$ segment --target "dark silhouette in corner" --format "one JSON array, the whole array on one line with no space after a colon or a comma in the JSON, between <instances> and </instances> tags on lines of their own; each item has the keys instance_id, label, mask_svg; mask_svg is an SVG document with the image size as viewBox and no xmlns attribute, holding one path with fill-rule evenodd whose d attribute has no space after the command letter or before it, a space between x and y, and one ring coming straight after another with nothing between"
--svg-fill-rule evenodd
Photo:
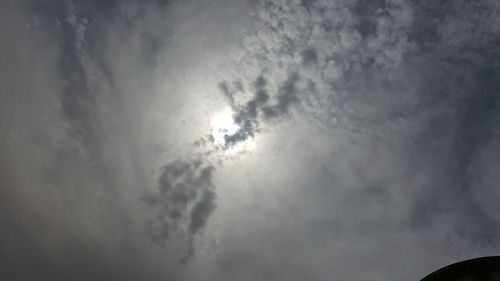
<instances>
[{"instance_id":1,"label":"dark silhouette in corner","mask_svg":"<svg viewBox=\"0 0 500 281\"><path fill-rule=\"evenodd\" d=\"M468 260L452 264L435 271L424 278L420 281L500 281L500 256L489 256L487 257L482 257Z\"/></svg>"}]
</instances>

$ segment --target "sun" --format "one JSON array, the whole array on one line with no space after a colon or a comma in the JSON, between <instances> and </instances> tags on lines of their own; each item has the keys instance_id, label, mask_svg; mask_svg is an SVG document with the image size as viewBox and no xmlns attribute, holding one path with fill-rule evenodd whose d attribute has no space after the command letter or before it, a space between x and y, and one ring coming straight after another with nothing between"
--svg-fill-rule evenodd
<instances>
[{"instance_id":1,"label":"sun","mask_svg":"<svg viewBox=\"0 0 500 281\"><path fill-rule=\"evenodd\" d=\"M225 137L226 135L230 136L236 133L240 128L240 126L234 122L233 113L231 109L226 109L216 115L211 119L210 126L212 131L211 133L214 139L214 144L221 146L225 145Z\"/></svg>"}]
</instances>

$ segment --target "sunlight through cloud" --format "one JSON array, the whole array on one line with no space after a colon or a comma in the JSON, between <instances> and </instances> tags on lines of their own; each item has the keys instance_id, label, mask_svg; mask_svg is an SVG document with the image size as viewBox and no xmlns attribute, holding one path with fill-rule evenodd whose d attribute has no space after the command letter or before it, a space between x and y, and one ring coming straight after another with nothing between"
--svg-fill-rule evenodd
<instances>
[{"instance_id":1,"label":"sunlight through cloud","mask_svg":"<svg viewBox=\"0 0 500 281\"><path fill-rule=\"evenodd\" d=\"M230 136L236 133L240 128L240 126L234 122L233 113L230 109L226 109L219 113L212 118L210 123L211 129L211 133L214 139L214 144L224 146L225 144L225 136Z\"/></svg>"}]
</instances>

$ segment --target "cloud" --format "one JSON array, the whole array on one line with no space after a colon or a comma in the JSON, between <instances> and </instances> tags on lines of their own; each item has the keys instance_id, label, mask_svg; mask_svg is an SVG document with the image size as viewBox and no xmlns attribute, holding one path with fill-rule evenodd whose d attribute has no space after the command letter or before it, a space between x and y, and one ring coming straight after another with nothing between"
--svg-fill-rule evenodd
<instances>
[{"instance_id":1,"label":"cloud","mask_svg":"<svg viewBox=\"0 0 500 281\"><path fill-rule=\"evenodd\" d=\"M249 138L253 138L258 130L260 125L276 118L288 114L291 106L299 102L296 85L300 78L297 73L290 73L288 78L279 88L276 94L270 96L267 87L267 81L263 75L259 75L253 83L254 92L251 98L242 104L236 103L234 95L238 92L229 90L226 82L220 82L219 87L234 112L234 123L238 125L239 129L235 133L224 135L225 144L224 142L225 149L230 148L238 143L243 142ZM270 98L276 101L270 102Z\"/></svg>"},{"instance_id":2,"label":"cloud","mask_svg":"<svg viewBox=\"0 0 500 281\"><path fill-rule=\"evenodd\" d=\"M376 1L349 0L275 1L150 1L8 1L0 16L2 92L0 106L0 184L2 239L0 243L1 278L11 280L248 280L332 280L416 280L434 269L456 260L481 255L498 254L500 224L498 214L498 120L499 6L495 2L457 0L446 2L394 0ZM234 113L233 120L241 129L226 135L221 146L209 132L210 118L228 105ZM255 138L255 147L247 154L232 156L231 149Z\"/></svg>"},{"instance_id":3,"label":"cloud","mask_svg":"<svg viewBox=\"0 0 500 281\"><path fill-rule=\"evenodd\" d=\"M116 12L117 7L112 3L64 1L7 1L1 12L0 36L7 41L0 49L2 79L0 130L7 136L0 141L0 153L4 156L0 164L0 186L2 213L12 215L2 216L2 239L0 243L1 279L14 280L108 280L112 279L129 280L145 279L150 280L179 279L180 274L173 257L163 253L161 260L144 242L144 215L133 187L147 185L141 178L142 171L138 167L139 159L132 155L133 131L122 129L128 125L112 121L131 115L105 99L111 95L125 92L127 88L109 61L117 63L104 47L112 41L105 33L107 29L115 35L119 34L114 25L120 23L107 17ZM142 19L134 17L128 35L135 36ZM128 54L131 60L137 57L124 42L120 51ZM136 109L142 105L135 103Z\"/></svg>"},{"instance_id":4,"label":"cloud","mask_svg":"<svg viewBox=\"0 0 500 281\"><path fill-rule=\"evenodd\" d=\"M318 60L317 54L314 48L310 47L301 52L302 58L302 62L303 66L305 66L317 64L317 60Z\"/></svg>"},{"instance_id":5,"label":"cloud","mask_svg":"<svg viewBox=\"0 0 500 281\"><path fill-rule=\"evenodd\" d=\"M224 251L224 265L238 270L220 269L221 280L240 272L248 278L256 271L265 272L261 278L270 280L285 276L284 272L294 272L294 276L312 275L309 279L329 280L333 272L342 279L373 280L404 280L417 279L433 268L462 258L496 253L499 239L496 233L499 223L491 203L497 197L490 187L495 178L488 172L496 167L492 161L497 142L495 132L498 84L492 77L497 75L498 52L494 42L499 38L499 24L491 13L480 12L499 8L486 0L475 6L466 1L454 1L444 4L404 1L269 1L255 8L255 33L248 34L244 42L247 66L262 74L263 79L259 84L253 76L246 79L266 90L270 100L261 106L243 107L245 112L256 112L259 128L269 125L274 116L286 116L291 104L298 105L289 126L266 131L275 138L267 151L258 154L274 164L261 168L275 171L277 179L263 172L267 180L255 180L247 187L255 190L255 200L240 212L252 210L249 221L259 221L248 228L231 232L226 240L234 243ZM388 263L374 260L388 249L392 248ZM359 262L369 274L358 273L352 265ZM399 264L406 269L393 270L395 264ZM286 166L286 172L280 173L279 165ZM285 263L281 257L295 257ZM279 264L275 270L265 264ZM471 30L481 30L481 35ZM257 238L247 241L248 236Z\"/></svg>"},{"instance_id":6,"label":"cloud","mask_svg":"<svg viewBox=\"0 0 500 281\"><path fill-rule=\"evenodd\" d=\"M187 249L184 249L179 253L183 261L187 260L194 251L194 237L206 224L209 216L214 210L216 206L215 200L216 198L213 181L213 176L214 166L207 165L198 160L192 161L184 161L178 160L167 164L162 168L162 172L159 178L158 187L158 191L145 197L145 202L155 209L156 214L154 218L149 221L149 234L153 241L163 246L167 246L171 239L175 240L180 239L182 244L187 242Z\"/></svg>"}]
</instances>

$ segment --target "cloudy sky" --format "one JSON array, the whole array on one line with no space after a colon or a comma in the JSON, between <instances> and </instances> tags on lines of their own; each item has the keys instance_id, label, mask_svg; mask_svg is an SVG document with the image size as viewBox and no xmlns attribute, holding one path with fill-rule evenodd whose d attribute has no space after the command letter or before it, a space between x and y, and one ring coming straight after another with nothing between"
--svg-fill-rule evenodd
<instances>
[{"instance_id":1,"label":"cloudy sky","mask_svg":"<svg viewBox=\"0 0 500 281\"><path fill-rule=\"evenodd\" d=\"M500 253L500 2L493 0L468 1L396 0L112 0L102 1L2 0L0 18L0 280L175 280L198 281L225 280L299 280L414 281L442 266L464 259Z\"/></svg>"}]
</instances>

